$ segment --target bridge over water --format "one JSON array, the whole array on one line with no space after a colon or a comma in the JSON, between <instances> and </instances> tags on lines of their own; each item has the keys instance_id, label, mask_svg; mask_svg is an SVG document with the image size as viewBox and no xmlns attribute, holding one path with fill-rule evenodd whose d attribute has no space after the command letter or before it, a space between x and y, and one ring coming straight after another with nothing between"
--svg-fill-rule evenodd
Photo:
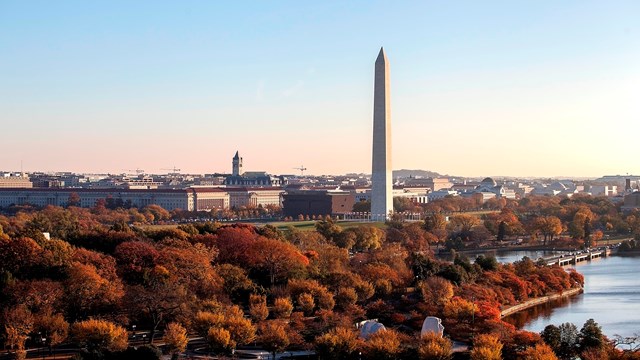
<instances>
[{"instance_id":1,"label":"bridge over water","mask_svg":"<svg viewBox=\"0 0 640 360\"><path fill-rule=\"evenodd\" d=\"M552 256L543 258L546 264L551 265L555 265L564 266L578 263L584 261L589 261L595 258L606 257L611 255L611 248L597 248L594 249L579 251L566 254Z\"/></svg>"}]
</instances>

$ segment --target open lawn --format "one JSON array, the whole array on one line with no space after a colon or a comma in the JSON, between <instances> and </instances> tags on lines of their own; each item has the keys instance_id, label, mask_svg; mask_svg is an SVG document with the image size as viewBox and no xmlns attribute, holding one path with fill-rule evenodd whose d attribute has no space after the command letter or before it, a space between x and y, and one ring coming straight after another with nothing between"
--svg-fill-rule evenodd
<instances>
[{"instance_id":1,"label":"open lawn","mask_svg":"<svg viewBox=\"0 0 640 360\"><path fill-rule=\"evenodd\" d=\"M290 221L286 222L274 222L269 224L276 227L280 230L286 230L290 226L302 231L314 230L316 221ZM351 221L339 221L335 223L344 229L365 225L372 225L382 229L386 228L385 222L373 222Z\"/></svg>"},{"instance_id":2,"label":"open lawn","mask_svg":"<svg viewBox=\"0 0 640 360\"><path fill-rule=\"evenodd\" d=\"M276 221L267 223L274 226L280 230L286 230L290 225L301 231L310 231L315 229L315 223L318 221ZM373 222L351 221L338 221L337 224L344 229L364 225L372 225L383 229L387 226L382 222ZM145 231L149 231L171 229L177 228L179 224L156 224L152 225L137 225L137 227ZM259 227L267 224L263 222L253 222L237 221L241 223L249 223ZM226 222L222 224L231 224L235 222Z\"/></svg>"}]
</instances>

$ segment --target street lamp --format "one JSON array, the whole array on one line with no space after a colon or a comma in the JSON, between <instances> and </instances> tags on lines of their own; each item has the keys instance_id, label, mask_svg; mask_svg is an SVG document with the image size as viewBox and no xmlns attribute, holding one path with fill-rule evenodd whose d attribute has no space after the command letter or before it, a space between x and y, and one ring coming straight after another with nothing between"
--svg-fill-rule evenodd
<instances>
[{"instance_id":1,"label":"street lamp","mask_svg":"<svg viewBox=\"0 0 640 360\"><path fill-rule=\"evenodd\" d=\"M45 359L45 354L44 347L46 343L47 338L43 337L41 337L42 347L43 345L42 359Z\"/></svg>"}]
</instances>

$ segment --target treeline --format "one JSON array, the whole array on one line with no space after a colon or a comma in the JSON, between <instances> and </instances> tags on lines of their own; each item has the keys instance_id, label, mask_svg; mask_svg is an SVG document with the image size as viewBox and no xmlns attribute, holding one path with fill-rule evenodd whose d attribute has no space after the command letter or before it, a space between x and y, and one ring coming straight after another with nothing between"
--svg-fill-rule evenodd
<instances>
[{"instance_id":1,"label":"treeline","mask_svg":"<svg viewBox=\"0 0 640 360\"><path fill-rule=\"evenodd\" d=\"M419 211L424 211L430 224L430 231L441 238L449 249L460 249L492 241L513 241L518 238L538 244L560 247L590 247L606 235L632 235L640 238L640 212L636 211L625 215L620 210L620 204L616 205L604 197L577 194L570 197L532 196L519 200L493 199L481 206L496 211L478 216L472 214L458 213L474 209L469 204L473 199L450 198L440 199L423 206ZM444 220L448 216L448 223Z\"/></svg>"},{"instance_id":2,"label":"treeline","mask_svg":"<svg viewBox=\"0 0 640 360\"><path fill-rule=\"evenodd\" d=\"M164 351L177 355L185 350L188 334L203 336L211 353L230 354L237 348L254 343L274 353L287 349L313 349L325 359L351 358L361 353L362 359L447 359L453 350L449 338L470 342L475 353L493 352L505 358L532 358L552 351L539 335L519 330L499 319L501 307L582 285L581 275L524 259L511 265L498 264L494 258L481 257L472 262L461 255L454 255L451 262L434 258L431 248L442 239L432 219L421 224L392 221L383 228L365 225L343 229L329 219L317 222L315 231L301 231L289 226L284 232L272 226L226 225L212 222L188 224L155 230L138 228L119 216L124 210L96 210L48 207L38 212L20 212L10 217L0 217L0 300L3 346L22 359L27 347L40 345L38 338L51 347L70 342L85 350L78 359L155 357L159 352L151 346L135 350L128 348L128 339L135 324L137 331L149 331L149 344L161 336L166 344ZM418 335L426 315L442 317L447 338ZM366 319L379 319L388 329L367 339L361 338L353 324ZM50 240L41 232L50 232Z\"/></svg>"}]
</instances>

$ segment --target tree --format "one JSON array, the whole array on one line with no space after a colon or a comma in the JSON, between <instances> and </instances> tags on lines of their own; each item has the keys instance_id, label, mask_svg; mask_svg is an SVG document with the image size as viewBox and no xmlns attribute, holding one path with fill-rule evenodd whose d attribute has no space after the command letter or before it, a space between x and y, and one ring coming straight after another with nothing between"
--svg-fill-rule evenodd
<instances>
[{"instance_id":1,"label":"tree","mask_svg":"<svg viewBox=\"0 0 640 360\"><path fill-rule=\"evenodd\" d=\"M243 317L241 310L239 314L227 314L227 318L225 319L224 326L229 332L231 337L233 348L239 345L244 345L248 344L254 340L256 336L256 329L249 319Z\"/></svg>"},{"instance_id":2,"label":"tree","mask_svg":"<svg viewBox=\"0 0 640 360\"><path fill-rule=\"evenodd\" d=\"M378 360L392 360L397 358L401 351L401 345L400 334L393 330L388 329L378 331L369 336L366 341L363 348L363 353L367 359Z\"/></svg>"},{"instance_id":3,"label":"tree","mask_svg":"<svg viewBox=\"0 0 640 360\"><path fill-rule=\"evenodd\" d=\"M247 275L245 269L231 264L220 264L215 267L215 270L223 280L222 290L231 297L234 302L238 302L242 299L246 299L247 295L256 290L256 286Z\"/></svg>"},{"instance_id":4,"label":"tree","mask_svg":"<svg viewBox=\"0 0 640 360\"><path fill-rule=\"evenodd\" d=\"M348 328L339 327L333 329L315 339L315 350L322 359L344 359L353 358L357 350L360 346L361 341L358 337L357 333L353 330Z\"/></svg>"},{"instance_id":5,"label":"tree","mask_svg":"<svg viewBox=\"0 0 640 360\"><path fill-rule=\"evenodd\" d=\"M289 298L276 298L274 302L273 311L273 315L277 318L288 318L291 314L293 310L293 306Z\"/></svg>"},{"instance_id":6,"label":"tree","mask_svg":"<svg viewBox=\"0 0 640 360\"><path fill-rule=\"evenodd\" d=\"M91 351L102 351L106 350L113 351L120 351L126 349L128 344L128 337L126 329L111 322L104 320L91 319L74 323L71 327L71 338L79 345L86 348Z\"/></svg>"},{"instance_id":7,"label":"tree","mask_svg":"<svg viewBox=\"0 0 640 360\"><path fill-rule=\"evenodd\" d=\"M65 282L66 296L66 301L71 318L85 318L91 315L112 311L122 298L124 293L122 285L118 279L112 280L106 279L99 274L97 269L92 265L85 265L74 261L68 271L68 277Z\"/></svg>"},{"instance_id":8,"label":"tree","mask_svg":"<svg viewBox=\"0 0 640 360\"><path fill-rule=\"evenodd\" d=\"M211 327L207 333L206 339L209 346L211 350L217 353L222 352L228 352L235 347L235 344L232 344L231 336L229 331L223 328L217 327Z\"/></svg>"},{"instance_id":9,"label":"tree","mask_svg":"<svg viewBox=\"0 0 640 360\"><path fill-rule=\"evenodd\" d=\"M543 245L547 245L547 240L552 241L555 235L561 234L563 229L561 220L554 216L540 216L534 219L533 227L538 230L542 233L544 237L544 241Z\"/></svg>"},{"instance_id":10,"label":"tree","mask_svg":"<svg viewBox=\"0 0 640 360\"><path fill-rule=\"evenodd\" d=\"M497 240L499 241L503 241L505 238L506 234L506 230L507 226L505 221L500 221L498 228L497 236Z\"/></svg>"},{"instance_id":11,"label":"tree","mask_svg":"<svg viewBox=\"0 0 640 360\"><path fill-rule=\"evenodd\" d=\"M190 299L188 292L185 286L177 281L166 268L158 265L148 271L146 275L146 286L140 285L127 286L124 301L129 312L131 318L149 322L152 326L149 341L151 344L155 337L157 329L161 323L174 320L180 309L188 303Z\"/></svg>"},{"instance_id":12,"label":"tree","mask_svg":"<svg viewBox=\"0 0 640 360\"><path fill-rule=\"evenodd\" d=\"M168 324L165 330L163 339L166 345L168 352L172 355L172 359L177 359L179 354L180 353L184 352L188 343L188 338L186 330L181 324L174 322Z\"/></svg>"},{"instance_id":13,"label":"tree","mask_svg":"<svg viewBox=\"0 0 640 360\"><path fill-rule=\"evenodd\" d=\"M445 216L441 214L433 214L426 217L425 216L424 224L423 226L426 231L430 232L434 232L434 230L444 230L446 226L447 222Z\"/></svg>"},{"instance_id":14,"label":"tree","mask_svg":"<svg viewBox=\"0 0 640 360\"><path fill-rule=\"evenodd\" d=\"M81 200L81 199L77 192L71 192L69 195L67 202L67 207L76 206L80 206Z\"/></svg>"},{"instance_id":15,"label":"tree","mask_svg":"<svg viewBox=\"0 0 640 360\"><path fill-rule=\"evenodd\" d=\"M327 240L332 241L342 232L342 228L333 222L333 220L329 218L329 219L316 222L315 227L316 231L326 238Z\"/></svg>"},{"instance_id":16,"label":"tree","mask_svg":"<svg viewBox=\"0 0 640 360\"><path fill-rule=\"evenodd\" d=\"M254 321L262 321L266 319L269 315L269 311L266 302L266 297L263 295L250 294L250 298L249 313Z\"/></svg>"},{"instance_id":17,"label":"tree","mask_svg":"<svg viewBox=\"0 0 640 360\"><path fill-rule=\"evenodd\" d=\"M454 293L453 286L450 281L438 276L432 276L418 283L418 287L421 292L423 300L434 309L440 309L453 297Z\"/></svg>"},{"instance_id":18,"label":"tree","mask_svg":"<svg viewBox=\"0 0 640 360\"><path fill-rule=\"evenodd\" d=\"M539 343L532 347L529 347L521 353L519 359L526 360L559 360L556 356L550 346L544 343Z\"/></svg>"},{"instance_id":19,"label":"tree","mask_svg":"<svg viewBox=\"0 0 640 360\"><path fill-rule=\"evenodd\" d=\"M69 324L61 314L43 314L36 317L35 324L35 329L42 334L47 339L46 342L49 347L54 347L62 343L67 339L69 330Z\"/></svg>"},{"instance_id":20,"label":"tree","mask_svg":"<svg viewBox=\"0 0 640 360\"><path fill-rule=\"evenodd\" d=\"M480 220L477 216L465 214L461 214L457 215L454 215L450 217L449 223L452 231L464 233L468 232L476 225L480 224Z\"/></svg>"},{"instance_id":21,"label":"tree","mask_svg":"<svg viewBox=\"0 0 640 360\"><path fill-rule=\"evenodd\" d=\"M114 256L117 260L118 266L118 271L123 280L132 284L139 284L143 282L145 273L154 267L157 263L160 255L157 249L152 243L139 241L130 241L122 243L116 247Z\"/></svg>"},{"instance_id":22,"label":"tree","mask_svg":"<svg viewBox=\"0 0 640 360\"><path fill-rule=\"evenodd\" d=\"M23 305L18 305L18 306L8 309L3 312L4 328L6 342L4 343L12 349L16 349L21 352L25 347L25 343L29 334L32 330L34 325L34 320L33 316L27 307Z\"/></svg>"},{"instance_id":23,"label":"tree","mask_svg":"<svg viewBox=\"0 0 640 360\"><path fill-rule=\"evenodd\" d=\"M307 293L303 293L298 296L297 301L299 309L303 311L305 315L311 315L315 307L315 302L312 294Z\"/></svg>"},{"instance_id":24,"label":"tree","mask_svg":"<svg viewBox=\"0 0 640 360\"><path fill-rule=\"evenodd\" d=\"M310 261L293 245L276 240L261 238L254 242L249 251L249 266L255 271L267 275L271 286L274 286L278 282L282 282L303 272Z\"/></svg>"},{"instance_id":25,"label":"tree","mask_svg":"<svg viewBox=\"0 0 640 360\"><path fill-rule=\"evenodd\" d=\"M275 359L276 353L284 351L289 346L290 340L284 324L278 321L268 321L260 327L259 335L257 341L262 344L262 346L273 354L273 358Z\"/></svg>"},{"instance_id":26,"label":"tree","mask_svg":"<svg viewBox=\"0 0 640 360\"><path fill-rule=\"evenodd\" d=\"M588 319L584 324L580 331L579 338L579 345L580 351L585 351L591 349L601 349L605 344L606 339L603 334L600 326L592 319Z\"/></svg>"},{"instance_id":27,"label":"tree","mask_svg":"<svg viewBox=\"0 0 640 360\"><path fill-rule=\"evenodd\" d=\"M480 334L473 339L473 347L471 351L471 360L498 360L502 359L502 350L503 344L499 340L498 336L493 334Z\"/></svg>"},{"instance_id":28,"label":"tree","mask_svg":"<svg viewBox=\"0 0 640 360\"><path fill-rule=\"evenodd\" d=\"M418 355L420 360L447 360L451 359L453 347L451 341L442 337L438 334L432 333L426 333L420 340L418 346Z\"/></svg>"},{"instance_id":29,"label":"tree","mask_svg":"<svg viewBox=\"0 0 640 360\"><path fill-rule=\"evenodd\" d=\"M556 326L551 324L545 327L541 333L541 336L544 342L552 348L557 355L561 345L561 333L560 329Z\"/></svg>"},{"instance_id":30,"label":"tree","mask_svg":"<svg viewBox=\"0 0 640 360\"><path fill-rule=\"evenodd\" d=\"M335 296L336 305L338 309L342 310L346 310L351 306L355 304L358 299L357 293L354 288L348 287L340 287L337 292Z\"/></svg>"}]
</instances>

